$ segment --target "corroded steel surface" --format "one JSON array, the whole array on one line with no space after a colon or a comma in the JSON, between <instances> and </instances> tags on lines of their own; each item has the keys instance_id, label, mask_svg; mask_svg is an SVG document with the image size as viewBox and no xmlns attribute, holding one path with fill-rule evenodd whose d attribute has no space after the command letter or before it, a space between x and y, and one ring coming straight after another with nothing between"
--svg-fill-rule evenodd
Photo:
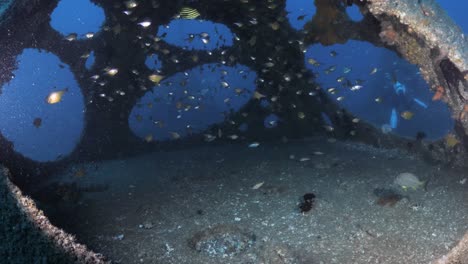
<instances>
[{"instance_id":1,"label":"corroded steel surface","mask_svg":"<svg viewBox=\"0 0 468 264\"><path fill-rule=\"evenodd\" d=\"M426 44L431 48L439 48L443 54L447 56L462 72L468 70L468 40L463 33L461 29L434 0L425 0L421 1L411 0L371 0L368 5L369 10L374 16L378 17L382 15L390 16L394 16L403 24L408 26L408 31L417 34L420 38L424 39Z\"/></svg>"},{"instance_id":2,"label":"corroded steel surface","mask_svg":"<svg viewBox=\"0 0 468 264\"><path fill-rule=\"evenodd\" d=\"M9 173L7 169L0 165L0 245L0 263L81 263L90 264L109 263L102 255L92 252L84 245L78 243L75 237L52 225L44 213L36 207L36 203L30 198L24 195L8 178Z\"/></svg>"}]
</instances>

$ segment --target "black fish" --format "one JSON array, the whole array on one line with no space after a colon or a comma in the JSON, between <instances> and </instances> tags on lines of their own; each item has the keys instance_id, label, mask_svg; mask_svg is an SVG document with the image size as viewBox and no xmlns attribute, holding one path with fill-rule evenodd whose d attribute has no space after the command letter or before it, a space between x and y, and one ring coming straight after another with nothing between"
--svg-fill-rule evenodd
<instances>
[{"instance_id":1,"label":"black fish","mask_svg":"<svg viewBox=\"0 0 468 264\"><path fill-rule=\"evenodd\" d=\"M314 206L315 196L316 198L315 194L311 193L305 193L303 197L304 201L299 206L301 213L304 213L310 211Z\"/></svg>"},{"instance_id":2,"label":"black fish","mask_svg":"<svg viewBox=\"0 0 468 264\"><path fill-rule=\"evenodd\" d=\"M40 127L42 123L42 119L38 117L33 120L33 125L37 128L39 128Z\"/></svg>"}]
</instances>

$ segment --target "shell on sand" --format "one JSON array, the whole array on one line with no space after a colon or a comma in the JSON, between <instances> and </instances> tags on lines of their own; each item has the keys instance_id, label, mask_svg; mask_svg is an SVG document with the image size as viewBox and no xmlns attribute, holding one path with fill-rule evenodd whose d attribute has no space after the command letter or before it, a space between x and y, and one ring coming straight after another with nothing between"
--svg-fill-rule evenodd
<instances>
[{"instance_id":1,"label":"shell on sand","mask_svg":"<svg viewBox=\"0 0 468 264\"><path fill-rule=\"evenodd\" d=\"M394 182L395 184L400 186L404 188L411 188L416 189L424 184L424 182L419 180L418 177L411 173L405 172L400 174L396 177L396 178Z\"/></svg>"}]
</instances>

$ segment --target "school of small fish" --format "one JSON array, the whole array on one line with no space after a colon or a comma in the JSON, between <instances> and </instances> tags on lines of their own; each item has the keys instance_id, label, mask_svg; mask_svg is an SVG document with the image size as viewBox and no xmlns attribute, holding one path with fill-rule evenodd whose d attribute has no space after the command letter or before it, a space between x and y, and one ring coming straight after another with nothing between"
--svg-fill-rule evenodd
<instances>
[{"instance_id":1,"label":"school of small fish","mask_svg":"<svg viewBox=\"0 0 468 264\"><path fill-rule=\"evenodd\" d=\"M323 74L334 76L336 82L334 86L326 88L325 91L338 102L349 100L350 96L343 93L348 90L358 94L362 90L368 90L366 80L351 78L356 70L349 66L342 67L336 63L328 65L313 57L309 57L305 59L307 65L311 65L315 71L323 67ZM242 87L235 87L223 77L229 74L225 70L219 82L220 88L232 90L235 96L247 96L261 104L267 103L274 104L280 100L280 94L271 95L259 90L250 91ZM186 97L173 102L178 112L175 119L183 118L184 112L203 109L203 101L208 93L212 93L212 86L202 89L200 95L192 94L184 90ZM152 48L162 54L170 57L170 61L176 64L188 59L196 64L200 59L200 54L194 54L185 59L177 54L172 54L170 50L162 47L158 44L163 42L167 34L162 34L152 38L152 42L144 42L144 46ZM100 72L89 77L98 87L107 87L110 78L119 78L120 72L125 70L109 65ZM158 70L146 75L146 80L156 87L152 88L142 85L138 88L143 90L156 89L161 85L169 86L174 83L165 81L166 75ZM180 8L174 19L203 20L203 11L187 5ZM206 32L190 33L185 40L189 43L199 39L204 45L209 44L215 37ZM120 4L124 9L122 13L131 17L141 4L136 0L127 0ZM68 90L68 87L63 89L50 92L46 99L47 104L56 104L60 102ZM274 72L275 67L281 62L271 56L261 64L263 73ZM82 39L93 39L96 33L89 32L80 36L76 33L70 33L63 38L67 41L78 41ZM308 111L292 103L289 107L294 110L295 115L298 120L309 120ZM114 95L110 92L104 90L97 95L111 102L114 101L114 96L125 96L126 92L118 89ZM260 19L253 16L249 21L234 22L233 27L240 28L258 25ZM152 26L151 19L133 17L133 22L142 30ZM321 87L315 87L307 91L302 89L295 92L297 96L316 96ZM119 23L112 26L106 25L102 29L119 35L124 29ZM281 77L285 84L290 83L296 78L302 78L302 73L293 74L285 73ZM211 142L222 137L222 131L216 133L204 133L204 141ZM445 88L437 85L432 101L441 100L445 94ZM258 36L252 34L245 42L250 46L255 48L260 46ZM283 21L279 19L268 24L272 31L281 31ZM367 69L369 77L380 75L381 69L370 65ZM405 120L413 120L414 112L407 110L399 113L400 117ZM168 133L170 138L176 140L182 137L181 131L173 131ZM144 74L133 68L130 73L136 78L145 78ZM339 52L331 49L328 53L332 60L341 56ZM166 125L162 120L150 120L153 124L160 128ZM189 72L184 72L185 79L179 83L182 88L188 83ZM236 140L243 137L233 133L223 137L232 140ZM229 96L222 99L223 103L229 106L233 101L233 96ZM333 124L323 125L324 130L328 132L334 132ZM154 142L154 137L151 133L143 138L148 143ZM33 123L35 127L40 128L43 119L36 118ZM257 148L261 143L253 142L248 144L248 148ZM374 98L375 103L383 103L385 98L379 96ZM91 51L88 51L80 56L85 60L90 56ZM231 54L226 61L221 61L220 66L226 64L228 60L235 61ZM135 119L139 122L143 122L144 118L140 115L136 115ZM307 15L299 15L296 20L304 20ZM256 80L259 84L267 82L260 77ZM277 121L269 121L271 127L277 126ZM186 124L187 131L192 131L192 124ZM168 98L174 98L175 93L169 91ZM275 9L278 5L271 3L268 8ZM145 104L147 108L153 108L153 102ZM227 50L220 50L221 55L228 54ZM234 33L234 40L239 41L240 37ZM206 50L207 55L211 56L214 51ZM352 123L358 123L360 119L354 118ZM257 61L256 57L250 56L251 61ZM281 50L282 46L275 46L274 49ZM357 132L353 130L349 133L354 136ZM250 3L250 0L240 0L244 3ZM302 41L297 40L298 45L304 45ZM158 6L157 2L153 1L153 7ZM243 76L244 72L238 71L239 76ZM319 76L320 72L315 72L314 76ZM248 113L242 113L242 116L247 117ZM143 37L139 36L139 40L143 41ZM159 97L154 103L159 103ZM280 85L280 90L285 88ZM386 76L391 75L387 71Z\"/></svg>"}]
</instances>

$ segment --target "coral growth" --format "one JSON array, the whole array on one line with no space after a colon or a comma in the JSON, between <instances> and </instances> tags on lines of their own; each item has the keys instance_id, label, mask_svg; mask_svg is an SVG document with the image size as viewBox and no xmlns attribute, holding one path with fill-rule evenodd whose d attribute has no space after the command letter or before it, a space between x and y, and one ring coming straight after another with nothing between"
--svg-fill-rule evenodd
<instances>
[{"instance_id":1,"label":"coral growth","mask_svg":"<svg viewBox=\"0 0 468 264\"><path fill-rule=\"evenodd\" d=\"M391 23L387 21L383 21L381 24L382 30L379 34L379 36L384 43L390 45L395 45L398 40L399 36L398 34L393 27Z\"/></svg>"}]
</instances>

